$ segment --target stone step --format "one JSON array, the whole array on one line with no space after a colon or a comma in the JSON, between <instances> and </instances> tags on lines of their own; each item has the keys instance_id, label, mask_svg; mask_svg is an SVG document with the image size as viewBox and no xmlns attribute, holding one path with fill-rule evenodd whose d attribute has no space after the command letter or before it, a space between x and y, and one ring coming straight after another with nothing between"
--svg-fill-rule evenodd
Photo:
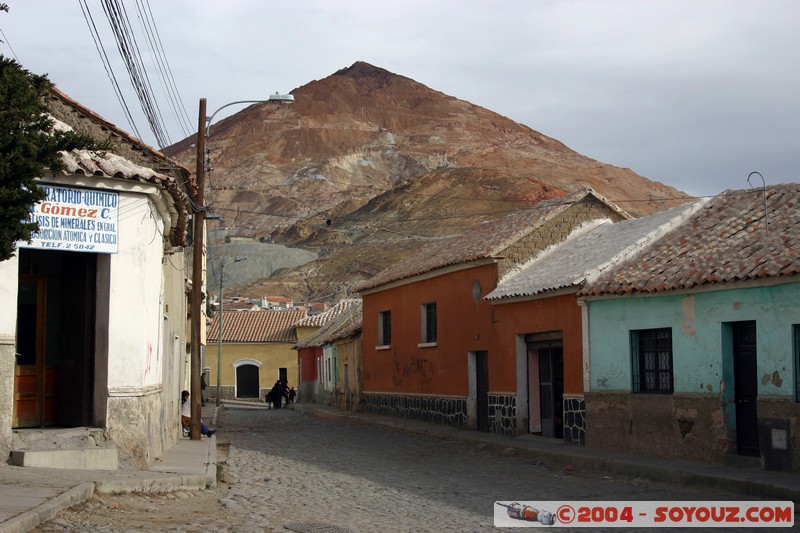
<instances>
[{"instance_id":1,"label":"stone step","mask_svg":"<svg viewBox=\"0 0 800 533\"><path fill-rule=\"evenodd\" d=\"M119 468L118 450L102 428L78 427L74 428L45 428L17 429L12 432L12 449L9 463L16 466L69 469L100 470L115 470Z\"/></svg>"},{"instance_id":2,"label":"stone step","mask_svg":"<svg viewBox=\"0 0 800 533\"><path fill-rule=\"evenodd\" d=\"M97 470L117 470L119 466L118 452L117 448L105 447L107 448L85 449L38 450L11 450L10 464L15 466L30 467L64 469Z\"/></svg>"}]
</instances>

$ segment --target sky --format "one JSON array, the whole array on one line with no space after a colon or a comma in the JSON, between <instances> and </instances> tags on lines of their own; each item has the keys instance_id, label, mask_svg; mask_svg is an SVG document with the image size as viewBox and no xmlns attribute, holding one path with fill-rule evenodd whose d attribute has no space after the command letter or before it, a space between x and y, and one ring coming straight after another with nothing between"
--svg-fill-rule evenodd
<instances>
[{"instance_id":1,"label":"sky","mask_svg":"<svg viewBox=\"0 0 800 533\"><path fill-rule=\"evenodd\" d=\"M262 99L275 92L285 93L363 60L452 96L482 106L562 142L575 151L605 163L629 168L641 175L699 197L774 183L800 182L800 2L793 0L495 0L407 0L391 2L379 0L112 0L124 6L137 40L170 141L175 143L196 131L200 97L207 99L208 115L231 101ZM63 92L128 132L138 131L146 143L159 147L144 117L117 48L100 0L5 0L10 12L0 12L0 54L17 59L29 72L46 75ZM151 13L175 88L171 102L158 79L158 64L149 53L136 6ZM87 8L134 121L131 127L105 69L82 8ZM216 116L215 121L244 107L231 106Z\"/></svg>"}]
</instances>

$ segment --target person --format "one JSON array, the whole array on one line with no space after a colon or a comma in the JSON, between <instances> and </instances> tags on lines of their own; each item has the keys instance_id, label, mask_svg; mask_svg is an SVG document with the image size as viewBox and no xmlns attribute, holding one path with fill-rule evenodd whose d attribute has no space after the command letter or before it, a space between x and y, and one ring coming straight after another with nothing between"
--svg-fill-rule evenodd
<instances>
[{"instance_id":1,"label":"person","mask_svg":"<svg viewBox=\"0 0 800 533\"><path fill-rule=\"evenodd\" d=\"M270 395L273 403L273 408L277 409L281 407L281 402L283 394L280 380L278 380L270 391Z\"/></svg>"},{"instance_id":2,"label":"person","mask_svg":"<svg viewBox=\"0 0 800 533\"><path fill-rule=\"evenodd\" d=\"M294 403L294 400L296 396L296 392L294 388L292 386L289 390L288 395L288 403Z\"/></svg>"},{"instance_id":3,"label":"person","mask_svg":"<svg viewBox=\"0 0 800 533\"><path fill-rule=\"evenodd\" d=\"M189 401L190 391L184 390L182 393L181 420L184 432L188 433L191 423L191 405ZM206 435L209 437L213 436L216 432L216 430L211 430L201 421L201 434Z\"/></svg>"},{"instance_id":4,"label":"person","mask_svg":"<svg viewBox=\"0 0 800 533\"><path fill-rule=\"evenodd\" d=\"M206 407L207 399L207 394L206 390L207 386L207 373L204 371L201 375L201 405Z\"/></svg>"},{"instance_id":5,"label":"person","mask_svg":"<svg viewBox=\"0 0 800 533\"><path fill-rule=\"evenodd\" d=\"M281 394L287 405L290 403L289 401L288 390L289 392L288 382L285 380L281 380Z\"/></svg>"}]
</instances>

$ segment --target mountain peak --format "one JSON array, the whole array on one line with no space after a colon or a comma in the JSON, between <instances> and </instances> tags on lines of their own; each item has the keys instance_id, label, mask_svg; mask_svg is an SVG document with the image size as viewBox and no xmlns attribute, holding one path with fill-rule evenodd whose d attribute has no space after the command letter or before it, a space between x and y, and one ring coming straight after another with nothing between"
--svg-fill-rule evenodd
<instances>
[{"instance_id":1,"label":"mountain peak","mask_svg":"<svg viewBox=\"0 0 800 533\"><path fill-rule=\"evenodd\" d=\"M358 80L366 78L374 78L385 81L393 77L399 77L398 75L384 69L362 61L358 61L349 67L340 70L334 73L333 76L343 76Z\"/></svg>"}]
</instances>

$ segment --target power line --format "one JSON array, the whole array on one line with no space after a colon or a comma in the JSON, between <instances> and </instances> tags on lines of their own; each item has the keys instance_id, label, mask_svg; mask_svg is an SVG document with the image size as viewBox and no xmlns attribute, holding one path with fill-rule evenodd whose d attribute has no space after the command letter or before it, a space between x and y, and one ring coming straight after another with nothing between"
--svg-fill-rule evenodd
<instances>
[{"instance_id":1,"label":"power line","mask_svg":"<svg viewBox=\"0 0 800 533\"><path fill-rule=\"evenodd\" d=\"M110 81L118 101L122 108L129 125L135 134L137 138L141 139L142 137L136 126L131 113L112 68L110 61L100 38L100 36L90 10L85 0L79 0L80 6L96 48L99 54L105 70Z\"/></svg>"}]
</instances>

